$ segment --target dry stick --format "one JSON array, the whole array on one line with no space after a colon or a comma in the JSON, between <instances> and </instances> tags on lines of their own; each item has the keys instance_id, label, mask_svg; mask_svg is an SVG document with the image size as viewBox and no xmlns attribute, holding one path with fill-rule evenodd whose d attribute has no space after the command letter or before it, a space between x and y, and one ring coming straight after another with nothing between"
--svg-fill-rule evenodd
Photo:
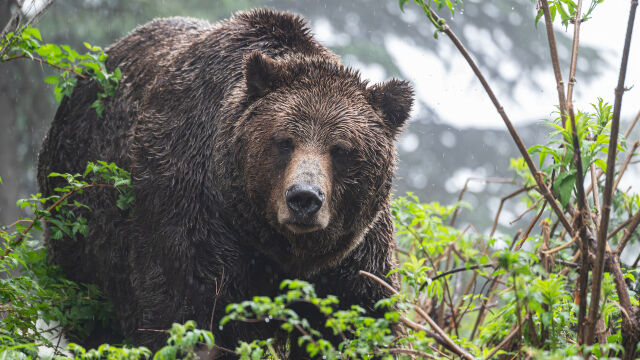
<instances>
[{"instance_id":1,"label":"dry stick","mask_svg":"<svg viewBox=\"0 0 640 360\"><path fill-rule=\"evenodd\" d=\"M640 119L640 112L638 112L638 113L630 125L625 132L624 137L627 138L630 136L631 132ZM595 184L598 182L593 182L587 190L587 195L594 189L593 184ZM597 176L595 176L599 179L601 177L604 172L601 170L599 170ZM617 155L619 151L617 147L616 148L616 155Z\"/></svg>"},{"instance_id":2,"label":"dry stick","mask_svg":"<svg viewBox=\"0 0 640 360\"><path fill-rule=\"evenodd\" d=\"M597 236L596 259L593 271L592 289L589 319L589 323L594 324L598 314L601 285L604 271L605 251L611 207L615 170L616 151L617 147L622 98L625 91L624 85L629 57L630 45L638 0L632 0L629 15L626 35L620 69L618 82L615 92L614 108L612 118L611 132L608 153L605 183L601 216L601 221ZM595 327L587 326L585 333L585 340L584 344L588 346L593 343ZM631 358L635 350L627 344L625 347L625 358ZM630 337L631 328L625 329L624 322L622 329L623 338Z\"/></svg>"},{"instance_id":3,"label":"dry stick","mask_svg":"<svg viewBox=\"0 0 640 360\"><path fill-rule=\"evenodd\" d=\"M482 178L468 177L465 183L459 194L458 198L458 202L462 201L462 199L468 187L469 182L474 181L480 181L488 183L508 183L515 184L515 181L511 179L491 178ZM453 226L458 215L460 210L459 206L455 211L452 217L449 226Z\"/></svg>"},{"instance_id":4,"label":"dry stick","mask_svg":"<svg viewBox=\"0 0 640 360\"><path fill-rule=\"evenodd\" d=\"M422 325L415 322L409 319L402 315L399 315L399 321L409 328L415 331L422 331L429 337L434 338L437 342L448 350L455 352L455 351L451 349L439 335ZM443 356L447 356L436 348L431 348L435 351L439 353Z\"/></svg>"},{"instance_id":5,"label":"dry stick","mask_svg":"<svg viewBox=\"0 0 640 360\"><path fill-rule=\"evenodd\" d=\"M572 133L573 154L573 158L576 168L576 186L577 190L578 214L576 221L576 232L580 234L582 250L582 264L588 264L589 246L586 234L587 219L589 218L584 187L583 167L573 105L573 91L575 84L575 75L577 64L580 26L581 22L581 12L582 0L578 0L574 22L574 29L570 67L569 82L567 90L566 109L570 117ZM587 302L586 303L589 270L588 266L582 266L580 272L579 295L580 297L578 319L578 339L584 340L582 332L587 325L596 323L594 318L592 323L587 322L586 314Z\"/></svg>"},{"instance_id":6,"label":"dry stick","mask_svg":"<svg viewBox=\"0 0 640 360\"><path fill-rule=\"evenodd\" d=\"M522 188L515 191L501 198L500 204L497 211L490 233L490 239L494 235L497 228L499 216L500 216L502 209L506 200L510 199L526 191L530 190L534 188L533 186L529 186L529 187Z\"/></svg>"},{"instance_id":7,"label":"dry stick","mask_svg":"<svg viewBox=\"0 0 640 360\"><path fill-rule=\"evenodd\" d=\"M542 200L542 198L540 198L522 213L509 223L509 225L513 225L516 222L520 220L528 213L537 207Z\"/></svg>"},{"instance_id":8,"label":"dry stick","mask_svg":"<svg viewBox=\"0 0 640 360\"><path fill-rule=\"evenodd\" d=\"M599 197L600 197L599 193L598 186L593 186L593 197L594 205L595 209L597 209L594 217L592 221L593 225L595 226L595 230L598 231L599 221L600 223L600 217L599 215L601 207ZM591 184L597 184L597 179L595 167L595 164L591 164L590 168Z\"/></svg>"},{"instance_id":9,"label":"dry stick","mask_svg":"<svg viewBox=\"0 0 640 360\"><path fill-rule=\"evenodd\" d=\"M628 242L634 234L635 229L640 225L640 211L639 211L631 218L632 220L629 225L629 226L625 231L623 237L620 241L617 248L616 247L615 254L618 256L620 256Z\"/></svg>"},{"instance_id":10,"label":"dry stick","mask_svg":"<svg viewBox=\"0 0 640 360\"><path fill-rule=\"evenodd\" d=\"M551 59L557 85L557 89L561 114L562 123L564 128L567 111L566 113L566 104L564 90L564 84L561 72L557 48L557 45L548 3L548 0L541 0L542 9L544 14L545 24L548 40Z\"/></svg>"},{"instance_id":11,"label":"dry stick","mask_svg":"<svg viewBox=\"0 0 640 360\"><path fill-rule=\"evenodd\" d=\"M540 192L545 198L551 206L559 220L568 231L572 232L572 227L557 203L553 195L543 180L541 175L527 150L525 145L502 106L484 76L471 56L459 39L451 29L437 14L434 10L428 7L431 16L437 23L441 24L441 31L445 33L450 39L463 56L482 85L502 119L515 143L524 159L538 186Z\"/></svg>"},{"instance_id":12,"label":"dry stick","mask_svg":"<svg viewBox=\"0 0 640 360\"><path fill-rule=\"evenodd\" d=\"M629 218L622 223L615 229L609 233L607 238L608 240L615 236L618 232L626 228L633 219L633 216L630 216Z\"/></svg>"},{"instance_id":13,"label":"dry stick","mask_svg":"<svg viewBox=\"0 0 640 360\"><path fill-rule=\"evenodd\" d=\"M423 358L433 359L437 359L439 358L435 356L418 350L407 349L401 348L391 348L387 350L387 352L393 354L406 354L414 356L419 356Z\"/></svg>"},{"instance_id":14,"label":"dry stick","mask_svg":"<svg viewBox=\"0 0 640 360\"><path fill-rule=\"evenodd\" d=\"M471 289L472 286L475 286L475 282L477 278L478 274L479 273L474 271L470 280L467 284L464 291L463 290L462 294L468 294ZM513 241L514 244L517 238L518 239L522 232L522 229L518 229L518 230L514 236ZM461 297L456 307L456 308L460 308L461 307L463 302L464 302L464 297ZM483 288L484 290L484 284L482 289L481 288L481 293L483 292L482 290ZM462 314L460 318L461 319L462 318ZM472 293L475 293L475 289L474 292ZM486 286L486 281L485 284Z\"/></svg>"},{"instance_id":15,"label":"dry stick","mask_svg":"<svg viewBox=\"0 0 640 360\"><path fill-rule=\"evenodd\" d=\"M445 345L453 350L457 355L462 357L468 360L474 360L474 357L454 342L435 322L426 312L419 307L411 304L413 308L431 327L440 337L440 341L444 341ZM373 274L363 270L360 270L359 273L373 280L379 284L384 287L395 295L399 294L397 290L380 278ZM437 338L434 339L438 340Z\"/></svg>"},{"instance_id":16,"label":"dry stick","mask_svg":"<svg viewBox=\"0 0 640 360\"><path fill-rule=\"evenodd\" d=\"M480 307L478 315L475 322L469 339L472 340L475 336L477 330L484 320L485 314L486 316L487 304L493 300L493 292L496 288L498 284L500 276L495 276L492 281L489 289L487 293L489 297L483 301ZM540 218L545 209L547 201L546 200L540 211L537 215L529 225L527 229L521 238L522 238L518 245L517 249L520 249L526 239L533 228ZM513 249L516 243L517 237L513 239L513 240L509 248L510 252Z\"/></svg>"},{"instance_id":17,"label":"dry stick","mask_svg":"<svg viewBox=\"0 0 640 360\"><path fill-rule=\"evenodd\" d=\"M524 243L527 239L530 233L537 222L538 222L545 210L547 202L545 201L542 206L540 210L536 216L530 224L516 247L516 250L520 250Z\"/></svg>"},{"instance_id":18,"label":"dry stick","mask_svg":"<svg viewBox=\"0 0 640 360\"><path fill-rule=\"evenodd\" d=\"M636 141L633 145L631 150L624 163L613 186L613 189L617 189L622 178L628 167L628 166L632 159L635 154L636 156L635 152L640 146L640 141Z\"/></svg>"},{"instance_id":19,"label":"dry stick","mask_svg":"<svg viewBox=\"0 0 640 360\"><path fill-rule=\"evenodd\" d=\"M568 247L572 244L577 240L577 236L573 238L568 242L564 244L549 250L542 251L545 255L549 255L564 249Z\"/></svg>"},{"instance_id":20,"label":"dry stick","mask_svg":"<svg viewBox=\"0 0 640 360\"><path fill-rule=\"evenodd\" d=\"M514 327L508 335L489 353L485 359L490 359L500 350L505 346L519 333L520 329L521 326L519 324L514 326ZM525 317L524 321L528 320Z\"/></svg>"},{"instance_id":21,"label":"dry stick","mask_svg":"<svg viewBox=\"0 0 640 360\"><path fill-rule=\"evenodd\" d=\"M439 274L433 277L431 280L434 281L442 277L460 272L469 270L473 270L483 268L490 267L494 267L494 265L492 264L485 264L481 265L474 265L467 267L461 267L450 270ZM421 291L425 285L428 283L424 282L420 289Z\"/></svg>"}]
</instances>

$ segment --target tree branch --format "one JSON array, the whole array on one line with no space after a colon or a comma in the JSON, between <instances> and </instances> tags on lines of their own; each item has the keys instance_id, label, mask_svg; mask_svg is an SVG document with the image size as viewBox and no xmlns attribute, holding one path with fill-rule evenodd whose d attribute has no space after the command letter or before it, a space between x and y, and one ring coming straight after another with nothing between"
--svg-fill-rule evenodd
<instances>
[{"instance_id":1,"label":"tree branch","mask_svg":"<svg viewBox=\"0 0 640 360\"><path fill-rule=\"evenodd\" d=\"M573 232L571 225L565 216L562 210L557 203L553 195L543 180L542 177L522 140L495 94L477 65L471 57L470 53L466 49L459 39L451 29L437 14L433 9L427 7L429 14L437 23L441 24L441 31L445 33L450 39L463 56L480 82L501 117L520 152L524 159L538 186L540 192L545 198L551 206L558 219L569 232Z\"/></svg>"},{"instance_id":2,"label":"tree branch","mask_svg":"<svg viewBox=\"0 0 640 360\"><path fill-rule=\"evenodd\" d=\"M413 308L431 327L440 337L447 347L451 348L457 355L462 357L468 360L474 360L474 357L459 346L446 334L426 312L419 307L411 304ZM399 294L397 290L380 278L373 274L363 270L360 270L359 273L373 280L388 290L395 295ZM434 338L438 341L440 339Z\"/></svg>"},{"instance_id":3,"label":"tree branch","mask_svg":"<svg viewBox=\"0 0 640 360\"><path fill-rule=\"evenodd\" d=\"M541 5L545 20L545 26L547 34L552 65L556 80L559 103L563 128L565 123L567 114L566 107L566 103L564 91L564 83L562 77L557 48L556 40L549 8L548 0L541 0Z\"/></svg>"},{"instance_id":4,"label":"tree branch","mask_svg":"<svg viewBox=\"0 0 640 360\"><path fill-rule=\"evenodd\" d=\"M30 58L30 59L55 68L72 72L78 76L83 79L88 79L88 76L79 72L78 73L75 69L68 67L62 66L48 62L48 61L38 57L27 57L26 55L22 54L23 55L12 56L14 57L9 57L4 59L0 59L3 62L7 62L12 60L26 58Z\"/></svg>"},{"instance_id":5,"label":"tree branch","mask_svg":"<svg viewBox=\"0 0 640 360\"><path fill-rule=\"evenodd\" d=\"M592 293L590 308L590 312L598 313L601 284L604 270L605 252L609 221L614 188L615 165L622 100L625 90L624 86L627 68L632 34L638 0L631 0L631 4L626 32L618 82L615 92L615 96L608 153L606 174L601 215L601 220L597 236L596 259L593 270ZM587 326L584 345L590 345L593 343L595 327ZM631 358L636 349L625 346L625 358ZM624 339L626 333L634 329L626 329L624 325L622 331ZM626 291L626 287L620 290ZM627 333L627 338L631 335Z\"/></svg>"}]
</instances>

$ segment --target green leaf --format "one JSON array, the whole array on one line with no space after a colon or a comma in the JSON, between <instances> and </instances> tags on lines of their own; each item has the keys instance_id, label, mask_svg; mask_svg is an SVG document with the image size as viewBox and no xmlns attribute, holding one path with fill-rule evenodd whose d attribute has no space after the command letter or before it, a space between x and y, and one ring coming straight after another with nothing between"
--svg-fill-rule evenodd
<instances>
[{"instance_id":1,"label":"green leaf","mask_svg":"<svg viewBox=\"0 0 640 360\"><path fill-rule=\"evenodd\" d=\"M36 28L31 27L27 27L27 28L23 30L22 35L23 39L27 39L32 37L42 41L42 38L40 33L38 29Z\"/></svg>"},{"instance_id":2,"label":"green leaf","mask_svg":"<svg viewBox=\"0 0 640 360\"><path fill-rule=\"evenodd\" d=\"M559 174L554 182L553 187L554 190L559 197L562 205L564 208L569 203L576 180L575 170L572 169Z\"/></svg>"},{"instance_id":3,"label":"green leaf","mask_svg":"<svg viewBox=\"0 0 640 360\"><path fill-rule=\"evenodd\" d=\"M600 159L597 159L593 162L606 174L607 164L604 160Z\"/></svg>"},{"instance_id":4,"label":"green leaf","mask_svg":"<svg viewBox=\"0 0 640 360\"><path fill-rule=\"evenodd\" d=\"M45 82L50 84L57 85L59 82L59 76L57 75L50 75L52 76L47 76L44 80Z\"/></svg>"}]
</instances>

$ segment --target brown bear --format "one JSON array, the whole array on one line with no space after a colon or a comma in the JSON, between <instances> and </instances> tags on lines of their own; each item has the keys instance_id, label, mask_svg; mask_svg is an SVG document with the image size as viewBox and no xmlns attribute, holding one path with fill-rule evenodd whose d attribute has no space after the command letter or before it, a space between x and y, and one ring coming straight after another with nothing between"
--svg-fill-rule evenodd
<instances>
[{"instance_id":1,"label":"brown bear","mask_svg":"<svg viewBox=\"0 0 640 360\"><path fill-rule=\"evenodd\" d=\"M168 329L172 323L195 319L200 327L214 330L216 344L233 350L239 339L267 338L275 334L274 326L234 323L219 329L218 324L226 305L259 295L274 296L282 279L298 278L313 282L319 295L335 294L343 305L358 304L372 311L376 302L390 294L357 272L362 269L383 277L393 268L395 246L389 202L396 157L394 140L409 116L413 94L408 82L394 80L370 86L357 72L342 65L338 57L314 39L304 19L290 13L261 9L235 14L232 18L214 24L190 18L158 19L138 28L108 48L108 68L120 67L123 76L116 95L106 101L102 118L91 107L99 90L94 82L80 79L71 97L63 99L41 149L38 167L39 184L42 194L52 194L59 181L46 176L51 172L81 173L88 161L105 160L130 171L135 195L134 209L124 212L115 207L116 195L112 188L87 191L78 198L92 209L84 213L90 228L87 238L48 240L51 257L72 280L98 284L112 302L122 331L131 342L156 348L166 340L162 334L151 330Z\"/></svg>"}]
</instances>

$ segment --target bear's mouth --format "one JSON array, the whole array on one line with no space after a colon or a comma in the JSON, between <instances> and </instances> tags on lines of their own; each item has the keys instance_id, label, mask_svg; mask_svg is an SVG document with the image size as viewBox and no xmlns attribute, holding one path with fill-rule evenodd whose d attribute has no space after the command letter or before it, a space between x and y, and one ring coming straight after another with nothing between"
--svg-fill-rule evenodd
<instances>
[{"instance_id":1,"label":"bear's mouth","mask_svg":"<svg viewBox=\"0 0 640 360\"><path fill-rule=\"evenodd\" d=\"M289 220L283 224L287 229L295 234L302 234L314 232L325 228L320 224L313 222L312 223L297 221L293 221Z\"/></svg>"}]
</instances>

